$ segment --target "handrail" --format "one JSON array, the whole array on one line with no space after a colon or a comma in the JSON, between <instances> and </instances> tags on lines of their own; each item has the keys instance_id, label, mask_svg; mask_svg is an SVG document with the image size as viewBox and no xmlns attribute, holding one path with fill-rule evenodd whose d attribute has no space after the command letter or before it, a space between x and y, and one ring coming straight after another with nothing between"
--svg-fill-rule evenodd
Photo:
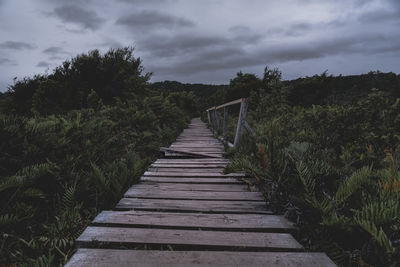
<instances>
[{"instance_id":1,"label":"handrail","mask_svg":"<svg viewBox=\"0 0 400 267\"><path fill-rule=\"evenodd\" d=\"M212 107L206 110L207 112L211 110L218 109L228 106L240 103L245 100L247 99L243 98L240 98L242 99L233 100L235 101L228 102L219 106Z\"/></svg>"},{"instance_id":2,"label":"handrail","mask_svg":"<svg viewBox=\"0 0 400 267\"><path fill-rule=\"evenodd\" d=\"M252 135L252 131L245 119L247 113L248 103L246 98L242 98L240 99L234 100L218 106L212 107L206 110L208 117L209 124L210 124L214 133L218 134L220 126L220 122L219 109L224 108L223 125L223 137L227 136L226 135L228 118L228 107L235 104L241 104L240 109L235 137L234 144L229 142L223 138L219 138L225 142L231 147L237 147L239 146L242 134L242 129L245 128Z\"/></svg>"}]
</instances>

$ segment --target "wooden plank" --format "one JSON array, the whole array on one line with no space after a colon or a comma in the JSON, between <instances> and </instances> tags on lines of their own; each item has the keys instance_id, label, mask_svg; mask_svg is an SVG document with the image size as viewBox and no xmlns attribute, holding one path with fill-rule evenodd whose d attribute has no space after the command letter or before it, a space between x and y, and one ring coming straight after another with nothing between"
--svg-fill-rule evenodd
<instances>
[{"instance_id":1,"label":"wooden plank","mask_svg":"<svg viewBox=\"0 0 400 267\"><path fill-rule=\"evenodd\" d=\"M162 167L150 167L149 166L148 171L155 172L173 172L182 173L193 172L197 173L201 172L206 173L214 173L219 172L217 173L222 173L224 169L223 167L215 168L190 168L180 167L174 168L168 167L170 168Z\"/></svg>"},{"instance_id":2,"label":"wooden plank","mask_svg":"<svg viewBox=\"0 0 400 267\"><path fill-rule=\"evenodd\" d=\"M171 147L168 149L183 151L196 152L211 153L215 152L220 153L224 153L224 150L220 148L216 148L200 147Z\"/></svg>"},{"instance_id":3,"label":"wooden plank","mask_svg":"<svg viewBox=\"0 0 400 267\"><path fill-rule=\"evenodd\" d=\"M225 165L229 163L226 159L222 158L216 158L204 160L200 161L201 158L190 158L189 160L184 158L182 159L175 159L161 158L163 159L159 159L152 163L163 164L200 164L207 165L220 164L225 164Z\"/></svg>"},{"instance_id":4,"label":"wooden plank","mask_svg":"<svg viewBox=\"0 0 400 267\"><path fill-rule=\"evenodd\" d=\"M221 157L221 156L209 154L204 153L200 153L187 151L175 149L168 148L162 147L161 146L160 151L165 152L181 154L186 154L191 156L211 158L217 158Z\"/></svg>"},{"instance_id":5,"label":"wooden plank","mask_svg":"<svg viewBox=\"0 0 400 267\"><path fill-rule=\"evenodd\" d=\"M127 198L122 198L115 208L121 210L129 210L129 209L153 211L169 211L192 212L226 213L242 213L265 214L271 214L271 211L267 211L265 202L253 201L239 201L207 200L181 200L159 199L149 199Z\"/></svg>"},{"instance_id":6,"label":"wooden plank","mask_svg":"<svg viewBox=\"0 0 400 267\"><path fill-rule=\"evenodd\" d=\"M153 182L172 183L183 183L212 184L243 184L243 182L238 180L235 178L184 178L164 177L143 177L142 176L141 181Z\"/></svg>"},{"instance_id":7,"label":"wooden plank","mask_svg":"<svg viewBox=\"0 0 400 267\"><path fill-rule=\"evenodd\" d=\"M127 227L163 228L184 229L220 230L245 231L283 232L295 229L293 225L282 216L274 215L250 214L212 214L190 213L151 212L141 211L103 211L94 219L93 224L99 226L103 225Z\"/></svg>"},{"instance_id":8,"label":"wooden plank","mask_svg":"<svg viewBox=\"0 0 400 267\"><path fill-rule=\"evenodd\" d=\"M212 165L202 164L190 164L190 165L186 163L180 164L167 164L155 163L151 165L151 167L158 168L162 168L166 169L173 168L180 168L191 169L189 168L198 169L206 169L210 170L217 169L225 169L223 168L227 165L225 164L221 164L217 165L217 164Z\"/></svg>"},{"instance_id":9,"label":"wooden plank","mask_svg":"<svg viewBox=\"0 0 400 267\"><path fill-rule=\"evenodd\" d=\"M133 188L142 188L150 190L162 190L173 191L171 190L180 191L204 191L225 192L239 192L248 191L248 185L243 183L239 184L192 184L180 183L161 183L143 182L130 187Z\"/></svg>"},{"instance_id":10,"label":"wooden plank","mask_svg":"<svg viewBox=\"0 0 400 267\"><path fill-rule=\"evenodd\" d=\"M227 174L215 173L200 173L202 172L196 173L184 173L164 172L156 172L146 171L143 176L154 176L173 177L194 177L213 178L233 177L241 178L246 177L246 174L240 173L231 173Z\"/></svg>"},{"instance_id":11,"label":"wooden plank","mask_svg":"<svg viewBox=\"0 0 400 267\"><path fill-rule=\"evenodd\" d=\"M201 151L206 153L209 152L217 152L222 153L225 151L221 148L211 147L203 147L197 146L199 147L192 146L194 147L186 146L171 146L170 149L176 149L186 151L195 151L199 152Z\"/></svg>"},{"instance_id":12,"label":"wooden plank","mask_svg":"<svg viewBox=\"0 0 400 267\"><path fill-rule=\"evenodd\" d=\"M138 267L206 267L229 267L233 266L240 267L274 267L293 266L316 267L335 267L336 265L323 253L285 252L239 252L217 251L187 251L131 250L103 249L90 249L80 248L73 256L65 267L107 267L112 266L125 267L129 267L133 266Z\"/></svg>"},{"instance_id":13,"label":"wooden plank","mask_svg":"<svg viewBox=\"0 0 400 267\"><path fill-rule=\"evenodd\" d=\"M264 198L260 192L220 192L194 191L179 191L173 190L169 191L149 189L145 189L132 187L125 193L124 197L142 198L153 199L180 199L203 200L219 200L242 201L260 201L265 202Z\"/></svg>"},{"instance_id":14,"label":"wooden plank","mask_svg":"<svg viewBox=\"0 0 400 267\"><path fill-rule=\"evenodd\" d=\"M188 158L195 157L197 156L192 156L183 154L181 153L176 153L166 152L164 153L165 157L180 158ZM221 153L207 153L208 155L212 155L213 157L218 156L216 157L221 157L222 159L223 154ZM196 153L194 150L193 153Z\"/></svg>"},{"instance_id":15,"label":"wooden plank","mask_svg":"<svg viewBox=\"0 0 400 267\"><path fill-rule=\"evenodd\" d=\"M105 245L110 244L133 246L146 244L151 245L172 245L188 249L189 247L204 248L212 250L221 250L230 248L246 250L253 249L268 251L300 251L304 249L290 234L284 233L267 233L216 231L177 230L165 229L130 228L113 227L88 226L76 241L79 246L89 246L101 243Z\"/></svg>"},{"instance_id":16,"label":"wooden plank","mask_svg":"<svg viewBox=\"0 0 400 267\"><path fill-rule=\"evenodd\" d=\"M220 151L224 152L224 148L221 146L210 146L194 144L193 145L185 144L182 144L178 145L171 145L170 148L185 149L195 149L215 151Z\"/></svg>"}]
</instances>

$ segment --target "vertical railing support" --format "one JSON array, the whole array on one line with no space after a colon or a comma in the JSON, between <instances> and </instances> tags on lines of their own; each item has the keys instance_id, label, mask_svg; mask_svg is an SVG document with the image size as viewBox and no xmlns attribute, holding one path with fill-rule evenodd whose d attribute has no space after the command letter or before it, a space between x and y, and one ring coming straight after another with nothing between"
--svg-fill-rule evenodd
<instances>
[{"instance_id":1,"label":"vertical railing support","mask_svg":"<svg viewBox=\"0 0 400 267\"><path fill-rule=\"evenodd\" d=\"M212 122L211 121L210 113L207 109L207 115L209 124L211 125Z\"/></svg>"},{"instance_id":2,"label":"vertical railing support","mask_svg":"<svg viewBox=\"0 0 400 267\"><path fill-rule=\"evenodd\" d=\"M215 109L214 109L211 114L212 122L212 127L214 133L216 129L216 120Z\"/></svg>"},{"instance_id":3,"label":"vertical railing support","mask_svg":"<svg viewBox=\"0 0 400 267\"><path fill-rule=\"evenodd\" d=\"M224 107L224 111L223 126L223 135L225 139L227 131L228 115L228 107Z\"/></svg>"},{"instance_id":4,"label":"vertical railing support","mask_svg":"<svg viewBox=\"0 0 400 267\"><path fill-rule=\"evenodd\" d=\"M220 126L220 122L219 113L217 109L215 109L216 126L216 131L217 135L219 134Z\"/></svg>"},{"instance_id":5,"label":"vertical railing support","mask_svg":"<svg viewBox=\"0 0 400 267\"><path fill-rule=\"evenodd\" d=\"M241 103L239 116L238 119L236 134L235 133L234 147L238 147L240 143L242 134L242 130L245 122L245 118L247 114L247 112L248 104L246 99L243 99Z\"/></svg>"}]
</instances>

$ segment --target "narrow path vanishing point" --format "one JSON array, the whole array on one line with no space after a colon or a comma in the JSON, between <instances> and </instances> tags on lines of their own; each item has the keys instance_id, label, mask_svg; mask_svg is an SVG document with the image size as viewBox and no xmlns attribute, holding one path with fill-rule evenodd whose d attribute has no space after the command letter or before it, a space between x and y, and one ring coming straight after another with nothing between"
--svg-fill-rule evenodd
<instances>
[{"instance_id":1,"label":"narrow path vanishing point","mask_svg":"<svg viewBox=\"0 0 400 267\"><path fill-rule=\"evenodd\" d=\"M131 187L117 205L114 211L102 211L77 240L78 249L66 266L205 266L337 266L323 253L305 253L302 246L289 234L295 227L282 216L274 215L266 208L263 196L258 192L250 192L246 184L239 180L245 174L237 173L223 175L222 171L228 161L222 157L224 146L216 140L201 119L197 118L192 120L189 126L165 152L165 157L154 162L142 178L142 182Z\"/></svg>"}]
</instances>

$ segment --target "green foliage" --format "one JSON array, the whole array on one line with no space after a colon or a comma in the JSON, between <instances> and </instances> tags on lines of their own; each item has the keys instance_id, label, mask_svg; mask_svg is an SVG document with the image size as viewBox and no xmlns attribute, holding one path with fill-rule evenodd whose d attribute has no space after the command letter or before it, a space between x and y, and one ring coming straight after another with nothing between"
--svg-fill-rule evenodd
<instances>
[{"instance_id":1,"label":"green foliage","mask_svg":"<svg viewBox=\"0 0 400 267\"><path fill-rule=\"evenodd\" d=\"M140 58L133 57L133 48L128 47L119 49L111 49L102 56L98 50L91 51L86 54L81 54L70 60L66 61L60 66L55 69L51 74L44 76L37 75L32 78L26 78L17 82L9 88L9 95L5 104L5 112L11 114L27 115L36 114L44 115L65 113L71 110L90 107L95 109L103 103L107 105L116 103L116 98L125 100L134 98L138 99L147 95L149 90L147 83L151 74L142 74L143 69Z\"/></svg>"},{"instance_id":2,"label":"green foliage","mask_svg":"<svg viewBox=\"0 0 400 267\"><path fill-rule=\"evenodd\" d=\"M192 94L183 93L169 97L147 86L148 75L141 75L140 60L133 57L131 48L112 50L103 55L96 51L89 52L64 63L51 74L45 77L40 76L17 82L8 93L6 111L0 115L0 169L0 264L15 264L23 266L62 266L75 250L74 241L99 211L113 208L128 188L137 181L148 165L159 154L159 147L167 145L182 131L189 119L184 101L195 99ZM24 106L17 110L17 102Z\"/></svg>"},{"instance_id":3,"label":"green foliage","mask_svg":"<svg viewBox=\"0 0 400 267\"><path fill-rule=\"evenodd\" d=\"M247 119L253 130L255 136L247 136L241 146L235 151L231 151L232 162L228 167L229 171L243 170L252 176L247 182L257 185L263 193L271 210L278 213L284 212L287 217L297 223L299 230L298 237L306 248L312 251L325 251L339 266L398 266L400 262L400 148L399 99L391 99L387 95L395 95L398 87L398 76L390 74L372 73L362 76L367 80L363 81L357 77L338 77L328 76L326 72L320 75L289 82L279 82L280 74L266 68L263 87L252 89L249 94L250 108ZM343 87L350 86L348 81L356 81L352 90L348 91L351 96L344 96ZM389 85L387 89L383 88L367 90L359 86Z\"/></svg>"}]
</instances>

